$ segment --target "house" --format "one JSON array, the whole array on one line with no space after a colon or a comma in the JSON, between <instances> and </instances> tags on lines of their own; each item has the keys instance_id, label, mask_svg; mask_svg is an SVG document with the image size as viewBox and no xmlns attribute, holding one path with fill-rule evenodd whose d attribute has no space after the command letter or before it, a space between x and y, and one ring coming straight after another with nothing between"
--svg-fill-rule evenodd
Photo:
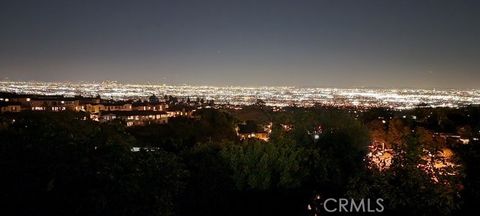
<instances>
[{"instance_id":1,"label":"house","mask_svg":"<svg viewBox=\"0 0 480 216\"><path fill-rule=\"evenodd\" d=\"M32 97L36 97L33 95L20 95L15 93L11 93L3 92L1 93L0 94L0 101L7 102L18 102L22 106L28 105Z\"/></svg>"},{"instance_id":2,"label":"house","mask_svg":"<svg viewBox=\"0 0 480 216\"><path fill-rule=\"evenodd\" d=\"M169 117L182 116L190 116L193 111L172 111L166 112L168 106L162 102L155 96L150 97L149 101L139 102L125 101L103 100L99 97L84 97L82 96L68 97L56 95L21 95L13 93L0 93L0 104L1 112L17 112L30 110L31 111L51 111L56 112L69 110L79 112L89 112L91 120L98 121L108 121L118 119L124 120L128 126L149 124L154 123L167 123Z\"/></svg>"},{"instance_id":3,"label":"house","mask_svg":"<svg viewBox=\"0 0 480 216\"><path fill-rule=\"evenodd\" d=\"M166 111L169 117L192 117L194 112L196 111L195 108L191 107L183 106L173 106L167 107L168 110Z\"/></svg>"},{"instance_id":4,"label":"house","mask_svg":"<svg viewBox=\"0 0 480 216\"><path fill-rule=\"evenodd\" d=\"M268 126L263 128L261 128L255 125L249 124L248 122L244 124L239 124L236 128L237 136L242 140L254 138L252 139L259 139L264 141L268 141L271 130L268 130Z\"/></svg>"},{"instance_id":5,"label":"house","mask_svg":"<svg viewBox=\"0 0 480 216\"><path fill-rule=\"evenodd\" d=\"M29 103L26 107L30 106L30 110L35 111L63 111L68 110L73 111L77 111L79 106L79 101L74 98L67 98L63 96L36 96L31 98L27 98Z\"/></svg>"},{"instance_id":6,"label":"house","mask_svg":"<svg viewBox=\"0 0 480 216\"><path fill-rule=\"evenodd\" d=\"M2 93L0 96L0 101L9 102L15 102L20 104L21 110L44 111L52 111L77 110L79 104L78 100L74 98L70 98L62 96L54 95L29 95L27 94L23 95L11 93Z\"/></svg>"},{"instance_id":7,"label":"house","mask_svg":"<svg viewBox=\"0 0 480 216\"><path fill-rule=\"evenodd\" d=\"M470 139L468 138L466 138L456 134L441 133L437 133L435 134L440 136L440 137L448 142L450 142L467 145L468 144L470 143Z\"/></svg>"},{"instance_id":8,"label":"house","mask_svg":"<svg viewBox=\"0 0 480 216\"><path fill-rule=\"evenodd\" d=\"M0 101L0 111L1 113L8 112L20 112L21 110L21 103L17 102L8 102Z\"/></svg>"},{"instance_id":9,"label":"house","mask_svg":"<svg viewBox=\"0 0 480 216\"><path fill-rule=\"evenodd\" d=\"M104 105L104 110L107 111L132 111L132 104L124 101L107 101L102 103L103 107Z\"/></svg>"},{"instance_id":10,"label":"house","mask_svg":"<svg viewBox=\"0 0 480 216\"><path fill-rule=\"evenodd\" d=\"M156 102L139 102L141 101L132 103L132 110L144 111L148 110L157 111L165 111L168 107L169 106L164 103Z\"/></svg>"},{"instance_id":11,"label":"house","mask_svg":"<svg viewBox=\"0 0 480 216\"><path fill-rule=\"evenodd\" d=\"M105 101L107 102L95 103L88 103L84 105L85 109L85 111L95 114L97 114L103 111L132 111L132 104L127 102L119 101Z\"/></svg>"},{"instance_id":12,"label":"house","mask_svg":"<svg viewBox=\"0 0 480 216\"><path fill-rule=\"evenodd\" d=\"M78 95L74 97L75 99L79 100L79 103L82 104L99 104L101 102L101 98L98 94L96 97L86 97Z\"/></svg>"},{"instance_id":13,"label":"house","mask_svg":"<svg viewBox=\"0 0 480 216\"><path fill-rule=\"evenodd\" d=\"M89 104L85 104L85 111L91 113L97 114L101 112L99 111L103 111L105 110L105 106L103 104L97 103L87 103Z\"/></svg>"},{"instance_id":14,"label":"house","mask_svg":"<svg viewBox=\"0 0 480 216\"><path fill-rule=\"evenodd\" d=\"M162 111L102 111L100 114L99 120L102 122L116 120L118 119L126 122L127 126L145 125L152 124L164 124L168 123L168 116L166 112Z\"/></svg>"}]
</instances>

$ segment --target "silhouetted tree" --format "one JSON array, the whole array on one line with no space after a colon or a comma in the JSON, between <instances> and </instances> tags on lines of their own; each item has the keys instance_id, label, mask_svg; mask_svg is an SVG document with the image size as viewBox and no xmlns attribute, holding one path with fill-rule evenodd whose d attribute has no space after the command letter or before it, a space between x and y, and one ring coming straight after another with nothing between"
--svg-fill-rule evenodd
<instances>
[{"instance_id":1,"label":"silhouetted tree","mask_svg":"<svg viewBox=\"0 0 480 216\"><path fill-rule=\"evenodd\" d=\"M151 151L131 152L136 141L125 130L123 123L113 122L103 124L79 119L76 114L66 113L31 113L27 112L2 120L4 126L0 130L0 169L3 173L0 184L2 196L6 209L1 210L10 215L173 215L178 194L182 191L184 178L187 174L176 156L162 151Z\"/></svg>"}]
</instances>

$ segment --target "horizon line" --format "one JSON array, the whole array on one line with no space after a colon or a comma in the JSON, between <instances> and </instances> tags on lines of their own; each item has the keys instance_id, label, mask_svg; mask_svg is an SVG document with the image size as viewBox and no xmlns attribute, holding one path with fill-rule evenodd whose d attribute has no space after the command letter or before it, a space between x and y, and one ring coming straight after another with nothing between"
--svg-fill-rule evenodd
<instances>
[{"instance_id":1,"label":"horizon line","mask_svg":"<svg viewBox=\"0 0 480 216\"><path fill-rule=\"evenodd\" d=\"M245 85L227 85L205 84L191 84L185 83L179 84L169 83L149 82L151 81L143 82L135 82L112 80L94 80L86 81L88 80L74 81L67 80L61 81L57 81L49 80L51 81L31 80L19 80L1 79L0 83L13 83L17 82L32 83L38 83L69 84L95 84L112 83L128 85L142 85L165 86L180 86L203 87L230 88L300 88L311 89L309 88L318 89L377 89L400 90L406 90L410 89L419 90L480 90L480 88L471 88L435 87L431 87L427 88L423 87L386 87L364 86L341 87L327 86L317 86L307 85L303 86L287 85L255 85L251 86Z\"/></svg>"}]
</instances>

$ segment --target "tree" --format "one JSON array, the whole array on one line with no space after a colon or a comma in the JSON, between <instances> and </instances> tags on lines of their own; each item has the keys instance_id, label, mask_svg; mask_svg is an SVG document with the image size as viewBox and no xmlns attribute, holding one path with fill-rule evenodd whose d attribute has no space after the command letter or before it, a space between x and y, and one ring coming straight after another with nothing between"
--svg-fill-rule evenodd
<instances>
[{"instance_id":1,"label":"tree","mask_svg":"<svg viewBox=\"0 0 480 216\"><path fill-rule=\"evenodd\" d=\"M69 113L21 113L12 119L7 119L1 124L7 126L0 129L0 169L5 174L0 183L2 200L6 201L4 211L20 215L172 215L175 211L176 198L181 191L186 172L181 163L174 155L161 151L151 151L131 152L136 141L125 130L125 126L116 121L105 124L82 120L75 114Z\"/></svg>"},{"instance_id":2,"label":"tree","mask_svg":"<svg viewBox=\"0 0 480 216\"><path fill-rule=\"evenodd\" d=\"M181 210L181 215L228 215L232 204L232 193L235 189L233 181L231 176L232 172L229 165L220 154L221 149L226 144L218 143L210 143L199 144L181 154L186 164L190 174L188 183L185 191L182 195Z\"/></svg>"},{"instance_id":3,"label":"tree","mask_svg":"<svg viewBox=\"0 0 480 216\"><path fill-rule=\"evenodd\" d=\"M480 201L480 144L478 141L472 143L468 145L463 145L458 148L456 152L460 155L461 161L464 167L465 174L465 178L461 187L464 187L461 194L464 199L464 204L463 208L459 211L459 215L466 215L476 211L478 204Z\"/></svg>"},{"instance_id":4,"label":"tree","mask_svg":"<svg viewBox=\"0 0 480 216\"><path fill-rule=\"evenodd\" d=\"M396 145L400 145L405 142L405 137L412 133L410 127L405 124L401 119L396 118L390 121L389 120L387 135L387 144L389 148L395 147Z\"/></svg>"},{"instance_id":5,"label":"tree","mask_svg":"<svg viewBox=\"0 0 480 216\"><path fill-rule=\"evenodd\" d=\"M425 153L426 147L419 140L418 135L411 135L405 137L405 141L394 146L394 155L392 164L389 169L383 171L371 170L366 175L353 179L350 185L348 196L356 198L381 198L385 200L386 214L404 215L408 214L415 215L448 215L458 210L460 203L457 187L460 179L459 176L444 175L439 175L438 169L432 166L432 160L427 160ZM430 173L429 170L435 170Z\"/></svg>"},{"instance_id":6,"label":"tree","mask_svg":"<svg viewBox=\"0 0 480 216\"><path fill-rule=\"evenodd\" d=\"M326 130L320 137L318 143L311 146L307 149L309 161L309 171L311 183L313 187L316 191L325 195L338 196L344 194L350 180L358 175L362 173L364 165L364 158L367 152L367 148L369 144L369 138L367 130L359 124L352 124L358 126L354 127L337 128L334 130Z\"/></svg>"},{"instance_id":7,"label":"tree","mask_svg":"<svg viewBox=\"0 0 480 216\"><path fill-rule=\"evenodd\" d=\"M233 179L237 188L241 190L246 189L250 189L265 190L275 188L292 188L300 186L306 174L304 170L300 167L304 158L303 149L290 141L285 140L278 143L267 143L255 140L243 142L241 145L230 144L221 153L228 163L233 171Z\"/></svg>"},{"instance_id":8,"label":"tree","mask_svg":"<svg viewBox=\"0 0 480 216\"><path fill-rule=\"evenodd\" d=\"M302 168L305 158L303 148L295 145L292 141L284 140L283 142L267 143L253 140L239 144L232 144L228 145L221 151L221 155L226 161L232 171L232 178L236 188L233 192L231 210L227 213L230 215L250 215L254 214L267 215L278 215L283 214L292 215L304 212L304 194L302 190L302 185L307 175L306 170Z\"/></svg>"}]
</instances>

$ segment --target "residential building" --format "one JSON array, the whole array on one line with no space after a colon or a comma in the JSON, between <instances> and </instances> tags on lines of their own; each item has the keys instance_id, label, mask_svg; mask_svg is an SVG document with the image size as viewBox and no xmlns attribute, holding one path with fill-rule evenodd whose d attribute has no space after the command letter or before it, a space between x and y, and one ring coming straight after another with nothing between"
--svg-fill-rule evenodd
<instances>
[{"instance_id":1,"label":"residential building","mask_svg":"<svg viewBox=\"0 0 480 216\"><path fill-rule=\"evenodd\" d=\"M143 125L150 124L163 124L168 123L168 117L166 112L162 111L102 111L100 117L99 121L103 122L105 121L118 120L116 119L122 120L126 122L127 126Z\"/></svg>"}]
</instances>

